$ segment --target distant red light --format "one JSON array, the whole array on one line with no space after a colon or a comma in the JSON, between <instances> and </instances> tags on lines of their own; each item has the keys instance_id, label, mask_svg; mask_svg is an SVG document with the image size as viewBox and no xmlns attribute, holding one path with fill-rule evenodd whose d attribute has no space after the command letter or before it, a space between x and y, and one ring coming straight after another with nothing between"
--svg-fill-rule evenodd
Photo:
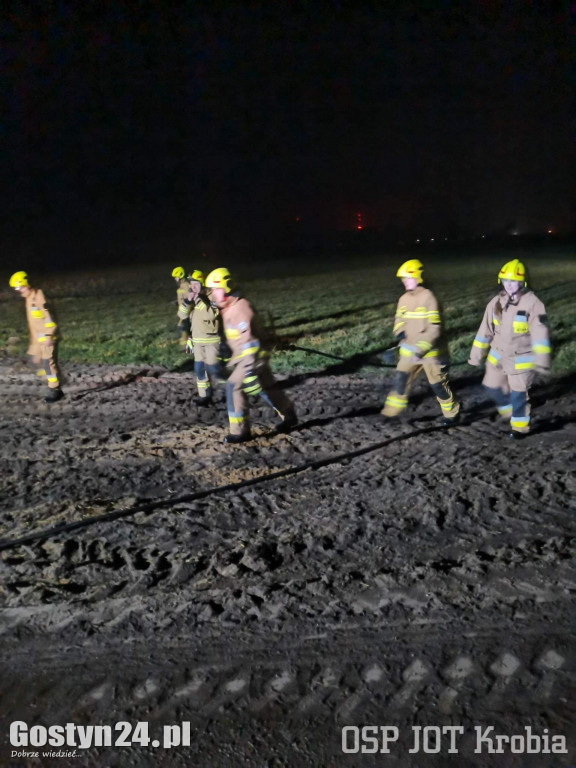
<instances>
[{"instance_id":1,"label":"distant red light","mask_svg":"<svg viewBox=\"0 0 576 768\"><path fill-rule=\"evenodd\" d=\"M362 230L363 228L363 226L362 225L358 225L357 228L357 230Z\"/></svg>"}]
</instances>

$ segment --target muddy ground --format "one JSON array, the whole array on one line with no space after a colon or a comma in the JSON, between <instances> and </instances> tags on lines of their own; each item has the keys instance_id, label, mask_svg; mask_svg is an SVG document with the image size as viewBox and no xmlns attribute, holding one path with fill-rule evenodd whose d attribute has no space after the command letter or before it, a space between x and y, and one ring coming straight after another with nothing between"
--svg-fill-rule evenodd
<instances>
[{"instance_id":1,"label":"muddy ground","mask_svg":"<svg viewBox=\"0 0 576 768\"><path fill-rule=\"evenodd\" d=\"M465 424L446 430L438 425L438 406L421 383L416 387L408 419L384 423L380 416L382 374L351 374L334 369L285 380L302 422L290 436L273 435L274 414L265 407L253 407L255 441L241 446L224 446L225 410L221 391L213 408L199 410L193 403L194 383L190 373L131 367L67 366L66 400L44 406L39 385L15 360L0 362L1 505L0 512L1 765L295 767L304 766L567 766L575 764L576 676L573 612L576 581L571 544L575 535L576 398L573 376L542 383L537 391L534 435L515 444L482 395L477 374L455 374L455 389L464 402ZM189 748L92 747L76 758L11 758L7 725L16 719L33 724L149 722L152 739L168 724L190 721L193 734ZM493 725L503 734L546 733L567 735L571 754L474 754L473 727ZM341 727L367 724L398 725L401 737L388 754L342 754ZM408 754L413 725L463 725L459 754Z\"/></svg>"}]
</instances>

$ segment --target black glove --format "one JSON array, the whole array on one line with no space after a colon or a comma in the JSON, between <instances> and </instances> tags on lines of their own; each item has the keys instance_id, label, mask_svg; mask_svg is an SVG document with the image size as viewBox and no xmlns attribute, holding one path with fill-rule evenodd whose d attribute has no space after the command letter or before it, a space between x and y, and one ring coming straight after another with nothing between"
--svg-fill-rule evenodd
<instances>
[{"instance_id":1,"label":"black glove","mask_svg":"<svg viewBox=\"0 0 576 768\"><path fill-rule=\"evenodd\" d=\"M385 350L382 354L381 358L383 363L387 365L394 365L396 362L396 357L397 347Z\"/></svg>"},{"instance_id":2,"label":"black glove","mask_svg":"<svg viewBox=\"0 0 576 768\"><path fill-rule=\"evenodd\" d=\"M222 362L226 362L230 360L232 355L231 349L226 341L220 341L218 348L218 359L222 361Z\"/></svg>"}]
</instances>

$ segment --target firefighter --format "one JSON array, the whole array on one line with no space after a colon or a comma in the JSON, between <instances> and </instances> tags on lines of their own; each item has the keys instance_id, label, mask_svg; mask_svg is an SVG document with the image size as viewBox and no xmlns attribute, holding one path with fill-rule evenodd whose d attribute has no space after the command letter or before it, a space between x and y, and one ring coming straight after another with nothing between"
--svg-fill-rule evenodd
<instances>
[{"instance_id":1,"label":"firefighter","mask_svg":"<svg viewBox=\"0 0 576 768\"><path fill-rule=\"evenodd\" d=\"M220 351L223 340L222 322L217 308L211 303L206 294L204 286L204 276L200 270L195 270L189 278L189 292L182 304L183 313L187 310L191 326L191 335L187 342L187 352L194 356L194 369L197 381L198 398L196 402L198 406L206 406L212 403L212 380L221 381L225 379L220 358Z\"/></svg>"},{"instance_id":2,"label":"firefighter","mask_svg":"<svg viewBox=\"0 0 576 768\"><path fill-rule=\"evenodd\" d=\"M219 268L214 270L207 276L205 286L211 290L211 299L220 310L226 337L231 353L231 358L227 366L232 369L226 385L227 404L229 423L229 433L223 442L235 444L244 442L251 439L248 395L258 395L279 414L282 420L276 429L276 433L286 433L296 425L298 420L292 403L278 386L270 369L266 353L261 344L262 334L253 310L248 301L242 297L238 291L232 289L230 272L225 268Z\"/></svg>"},{"instance_id":3,"label":"firefighter","mask_svg":"<svg viewBox=\"0 0 576 768\"><path fill-rule=\"evenodd\" d=\"M501 416L510 421L511 431L508 435L513 439L522 439L530 432L530 402L529 393L536 371L545 372L549 370L551 352L545 305L527 286L525 265L516 258L503 266L497 277L502 289L488 304L473 344L468 363L477 367L487 358L483 385L495 403Z\"/></svg>"},{"instance_id":4,"label":"firefighter","mask_svg":"<svg viewBox=\"0 0 576 768\"><path fill-rule=\"evenodd\" d=\"M30 337L30 344L27 353L32 363L36 366L38 375L46 379L49 391L44 399L46 403L54 403L61 399L64 395L60 387L59 375L57 362L56 337L57 326L46 304L45 296L41 290L30 286L26 272L18 271L12 275L8 284L25 299L26 311Z\"/></svg>"},{"instance_id":5,"label":"firefighter","mask_svg":"<svg viewBox=\"0 0 576 768\"><path fill-rule=\"evenodd\" d=\"M399 360L393 382L393 386L386 399L385 405L381 412L385 417L395 417L402 413L407 406L411 385L423 369L442 410L442 424L447 427L458 423L460 406L452 394L447 375L447 353L442 349L441 338L441 327L438 303L433 293L423 285L423 265L419 260L413 259L401 265L397 273L406 290L398 302L394 323L393 333L399 342Z\"/></svg>"},{"instance_id":6,"label":"firefighter","mask_svg":"<svg viewBox=\"0 0 576 768\"><path fill-rule=\"evenodd\" d=\"M183 267L179 266L173 269L172 276L175 280L177 285L177 316L178 320L177 325L177 331L179 331L179 338L181 347L185 350L190 332L190 325L189 312L183 302L187 298L189 290L189 280Z\"/></svg>"}]
</instances>

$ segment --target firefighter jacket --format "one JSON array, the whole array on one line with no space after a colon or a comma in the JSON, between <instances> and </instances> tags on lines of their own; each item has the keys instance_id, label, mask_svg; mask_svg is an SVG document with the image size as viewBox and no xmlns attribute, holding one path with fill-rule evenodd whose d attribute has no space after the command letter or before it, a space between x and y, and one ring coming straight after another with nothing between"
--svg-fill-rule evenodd
<instances>
[{"instance_id":1,"label":"firefighter jacket","mask_svg":"<svg viewBox=\"0 0 576 768\"><path fill-rule=\"evenodd\" d=\"M193 305L190 303L191 313L191 335L192 339L195 344L218 344L222 340L220 315L218 309L212 305L208 298L203 295L199 295Z\"/></svg>"},{"instance_id":2,"label":"firefighter jacket","mask_svg":"<svg viewBox=\"0 0 576 768\"><path fill-rule=\"evenodd\" d=\"M46 301L42 290L38 289L31 289L30 294L26 298L26 312L30 335L30 346L35 348L52 344L54 343L57 327L46 305Z\"/></svg>"},{"instance_id":3,"label":"firefighter jacket","mask_svg":"<svg viewBox=\"0 0 576 768\"><path fill-rule=\"evenodd\" d=\"M441 327L438 303L433 293L420 284L415 289L405 292L399 300L396 311L393 334L400 339L399 349L401 357L417 357L427 360L439 357L440 353Z\"/></svg>"},{"instance_id":4,"label":"firefighter jacket","mask_svg":"<svg viewBox=\"0 0 576 768\"><path fill-rule=\"evenodd\" d=\"M187 298L190 288L190 284L188 280L181 279L177 288L177 299L178 309L177 313L179 321L187 320L191 311L191 305L187 302Z\"/></svg>"},{"instance_id":5,"label":"firefighter jacket","mask_svg":"<svg viewBox=\"0 0 576 768\"><path fill-rule=\"evenodd\" d=\"M507 374L522 373L536 368L545 370L549 368L551 351L545 306L532 291L523 290L512 300L504 290L489 302L472 347L469 362L473 365L479 365L487 355L488 363L499 367Z\"/></svg>"},{"instance_id":6,"label":"firefighter jacket","mask_svg":"<svg viewBox=\"0 0 576 768\"><path fill-rule=\"evenodd\" d=\"M241 362L247 361L247 369L252 368L258 359L265 354L261 342L262 333L253 309L247 300L237 295L232 294L228 298L224 307L220 309L226 339L231 351L230 366L234 366Z\"/></svg>"}]
</instances>

